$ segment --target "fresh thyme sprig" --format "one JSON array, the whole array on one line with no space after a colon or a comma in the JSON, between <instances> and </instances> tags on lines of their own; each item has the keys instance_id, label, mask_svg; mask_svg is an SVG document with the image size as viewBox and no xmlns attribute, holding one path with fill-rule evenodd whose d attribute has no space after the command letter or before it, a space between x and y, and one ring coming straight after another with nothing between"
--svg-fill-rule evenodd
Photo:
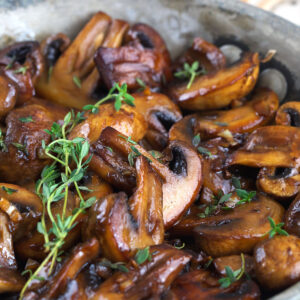
<instances>
[{"instance_id":1,"label":"fresh thyme sprig","mask_svg":"<svg viewBox=\"0 0 300 300\"><path fill-rule=\"evenodd\" d=\"M145 262L146 260L151 261L152 257L152 256L149 250L149 246L143 249L139 249L136 253L134 259L135 260L137 264L141 264Z\"/></svg>"},{"instance_id":2,"label":"fresh thyme sprig","mask_svg":"<svg viewBox=\"0 0 300 300\"><path fill-rule=\"evenodd\" d=\"M61 249L69 232L77 225L76 221L79 215L92 205L97 198L94 197L84 200L78 183L83 177L92 156L88 157L89 149L89 143L83 138L76 138L72 140L67 140L67 135L77 124L83 120L82 114L80 112L75 116L74 112L70 112L65 116L63 126L56 123L52 125L51 130L45 130L51 137L52 140L47 146L43 140L42 146L47 156L53 160L52 164L44 168L42 172L41 177L36 184L36 194L42 199L43 210L41 220L37 225L37 229L44 237L45 242L44 246L45 250L48 254L41 264L29 278L25 284L20 294L20 299L22 299L23 295L31 281L37 278L38 274L49 261L50 263L49 275L52 272L55 262L60 260L60 256L62 253ZM71 214L67 213L67 205L69 189L73 184L80 200L79 207L75 208ZM53 215L52 204L63 199L63 206L61 214ZM46 225L46 215L52 224L49 230Z\"/></svg>"},{"instance_id":3,"label":"fresh thyme sprig","mask_svg":"<svg viewBox=\"0 0 300 300\"><path fill-rule=\"evenodd\" d=\"M122 262L119 262L113 263L107 259L104 258L100 263L100 265L102 265L106 267L108 267L112 269L121 271L122 272L127 273L129 272L128 268L124 265L126 263Z\"/></svg>"},{"instance_id":4,"label":"fresh thyme sprig","mask_svg":"<svg viewBox=\"0 0 300 300\"><path fill-rule=\"evenodd\" d=\"M5 145L3 134L1 128L0 130L0 151L7 152L8 150L6 144Z\"/></svg>"},{"instance_id":5,"label":"fresh thyme sprig","mask_svg":"<svg viewBox=\"0 0 300 300\"><path fill-rule=\"evenodd\" d=\"M284 224L283 222L276 224L274 220L269 216L268 218L271 228L268 232L263 235L269 235L269 238L273 238L276 234L286 236L290 235L288 233L288 232L281 228L285 225Z\"/></svg>"},{"instance_id":6,"label":"fresh thyme sprig","mask_svg":"<svg viewBox=\"0 0 300 300\"><path fill-rule=\"evenodd\" d=\"M106 97L103 98L96 103L94 104L90 104L83 107L83 110L88 111L90 111L95 114L99 112L99 106L105 102L111 99L115 100L114 106L116 111L119 111L123 103L123 102L131 106L134 106L134 97L131 96L127 91L127 84L123 84L120 87L118 83L115 83L111 89L110 90Z\"/></svg>"},{"instance_id":7,"label":"fresh thyme sprig","mask_svg":"<svg viewBox=\"0 0 300 300\"><path fill-rule=\"evenodd\" d=\"M27 69L30 67L26 66L23 66L18 69L13 72L17 74L22 73L20 74L25 75L27 71Z\"/></svg>"},{"instance_id":8,"label":"fresh thyme sprig","mask_svg":"<svg viewBox=\"0 0 300 300\"><path fill-rule=\"evenodd\" d=\"M232 179L232 183L235 188L235 190L237 194L240 198L241 200L236 203L235 205L241 205L246 203L250 203L256 195L256 191L251 191L249 192L243 189L241 189L241 186L240 181L237 177L233 177Z\"/></svg>"},{"instance_id":9,"label":"fresh thyme sprig","mask_svg":"<svg viewBox=\"0 0 300 300\"><path fill-rule=\"evenodd\" d=\"M3 192L4 191L9 195L13 194L14 193L18 191L15 189L10 188L3 186L2 187Z\"/></svg>"},{"instance_id":10,"label":"fresh thyme sprig","mask_svg":"<svg viewBox=\"0 0 300 300\"><path fill-rule=\"evenodd\" d=\"M226 288L230 286L233 283L241 279L245 272L245 260L243 252L241 255L242 263L242 264L241 268L235 271L234 271L230 268L232 267L226 266L225 267L226 274L227 276L223 278L222 277L219 281L221 289L222 288Z\"/></svg>"},{"instance_id":11,"label":"fresh thyme sprig","mask_svg":"<svg viewBox=\"0 0 300 300\"><path fill-rule=\"evenodd\" d=\"M189 79L189 81L186 88L189 89L190 89L191 86L196 77L197 76L201 75L205 75L207 72L204 68L200 70L198 70L199 68L199 63L198 61L194 61L190 66L188 63L184 63L183 68L183 70L179 71L174 74L175 77L186 79Z\"/></svg>"}]
</instances>

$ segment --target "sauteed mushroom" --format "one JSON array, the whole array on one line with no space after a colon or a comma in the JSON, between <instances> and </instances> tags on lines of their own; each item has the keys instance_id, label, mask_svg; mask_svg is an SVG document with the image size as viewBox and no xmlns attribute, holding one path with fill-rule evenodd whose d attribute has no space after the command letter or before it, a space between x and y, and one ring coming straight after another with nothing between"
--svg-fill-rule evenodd
<instances>
[{"instance_id":1,"label":"sauteed mushroom","mask_svg":"<svg viewBox=\"0 0 300 300\"><path fill-rule=\"evenodd\" d=\"M90 211L89 219L86 231L86 237L96 236L100 242L102 250L105 256L114 261L123 261L129 258L134 250L140 248L144 248L151 245L162 243L164 233L162 211L162 184L160 179L157 174L153 171L144 157L139 157L136 162L137 182L137 188L134 194L128 199L125 193L112 194L99 200Z\"/></svg>"},{"instance_id":2,"label":"sauteed mushroom","mask_svg":"<svg viewBox=\"0 0 300 300\"><path fill-rule=\"evenodd\" d=\"M288 233L293 234L299 237L300 237L300 194L297 195L297 196L291 204L286 212L285 219L285 229L286 229Z\"/></svg>"},{"instance_id":3,"label":"sauteed mushroom","mask_svg":"<svg viewBox=\"0 0 300 300\"><path fill-rule=\"evenodd\" d=\"M277 236L271 239L269 239L257 245L254 251L255 265L255 272L258 279L261 284L268 289L277 290L291 285L299 280L300 276L300 268L299 264L300 260L300 240L298 237L292 236Z\"/></svg>"},{"instance_id":4,"label":"sauteed mushroom","mask_svg":"<svg viewBox=\"0 0 300 300\"><path fill-rule=\"evenodd\" d=\"M163 187L163 214L165 227L167 228L174 224L184 213L191 205L194 201L201 187L202 181L202 171L200 159L195 151L187 145L179 141L172 141L165 150L167 156L172 156L168 166L163 165L139 145L135 145L136 148L140 153L151 161L151 165L154 169L162 178L164 182ZM132 150L130 146L130 143L123 139L117 131L110 127L103 130L100 138L103 143L116 149L122 153L128 155Z\"/></svg>"},{"instance_id":5,"label":"sauteed mushroom","mask_svg":"<svg viewBox=\"0 0 300 300\"><path fill-rule=\"evenodd\" d=\"M201 110L216 109L228 106L233 100L241 98L247 95L254 87L258 77L259 69L259 58L257 53L246 53L240 62L231 67L224 69L196 78L192 84L190 89L186 89L186 83L170 87L168 91L170 98L177 102L181 108L191 110Z\"/></svg>"},{"instance_id":6,"label":"sauteed mushroom","mask_svg":"<svg viewBox=\"0 0 300 300\"><path fill-rule=\"evenodd\" d=\"M2 118L12 109L13 109L16 103L17 97L17 89L14 83L6 77L4 75L0 75L0 118Z\"/></svg>"},{"instance_id":7,"label":"sauteed mushroom","mask_svg":"<svg viewBox=\"0 0 300 300\"><path fill-rule=\"evenodd\" d=\"M283 125L296 127L300 127L300 103L298 102L287 102L281 106L277 112L275 122L279 125Z\"/></svg>"}]
</instances>

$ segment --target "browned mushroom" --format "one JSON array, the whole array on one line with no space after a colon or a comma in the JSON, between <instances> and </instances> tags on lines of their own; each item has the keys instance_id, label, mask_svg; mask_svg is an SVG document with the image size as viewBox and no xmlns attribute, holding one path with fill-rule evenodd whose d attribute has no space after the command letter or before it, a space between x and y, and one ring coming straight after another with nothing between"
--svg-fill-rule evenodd
<instances>
[{"instance_id":1,"label":"browned mushroom","mask_svg":"<svg viewBox=\"0 0 300 300\"><path fill-rule=\"evenodd\" d=\"M225 267L228 266L233 270L237 270L241 268L242 268L242 259L240 255L233 255L229 256L225 256L214 259L213 264L216 271L221 275L227 276ZM249 275L252 275L254 270L254 258L248 255L244 255L245 263L245 273Z\"/></svg>"},{"instance_id":2,"label":"browned mushroom","mask_svg":"<svg viewBox=\"0 0 300 300\"><path fill-rule=\"evenodd\" d=\"M292 236L277 236L271 239L269 239L257 245L254 251L255 269L256 276L259 282L264 288L272 290L278 290L289 286L300 280L300 238L290 235Z\"/></svg>"},{"instance_id":3,"label":"browned mushroom","mask_svg":"<svg viewBox=\"0 0 300 300\"><path fill-rule=\"evenodd\" d=\"M41 96L64 105L81 109L85 105L89 104L92 100L92 95L97 88L100 78L93 61L93 56L97 48L102 45L106 47L116 47L121 46L122 38L129 26L127 22L120 20L116 20L112 21L108 15L102 12L97 12L80 32L72 43L66 48L68 41L66 37L60 35L50 39L50 43L44 42L45 48L44 53L51 53L50 58L52 62L48 62L48 67L52 67L49 77L49 71L44 73L40 80L36 85L36 89ZM51 46L55 50L50 50ZM63 51L63 56L59 54ZM52 60L52 55L55 58Z\"/></svg>"},{"instance_id":4,"label":"browned mushroom","mask_svg":"<svg viewBox=\"0 0 300 300\"><path fill-rule=\"evenodd\" d=\"M136 160L137 180L137 188L134 194L128 199L125 193L111 194L101 199L91 208L88 222L86 230L86 237L96 236L100 243L103 252L106 257L114 261L125 261L132 256L134 250L138 248L144 248L148 246L162 243L164 236L164 231L162 211L162 184L158 175L154 172L145 158L141 156Z\"/></svg>"},{"instance_id":5,"label":"browned mushroom","mask_svg":"<svg viewBox=\"0 0 300 300\"><path fill-rule=\"evenodd\" d=\"M10 293L17 292L21 291L22 288L25 283L24 279L17 270L14 270L6 268L0 267L0 293Z\"/></svg>"},{"instance_id":6,"label":"browned mushroom","mask_svg":"<svg viewBox=\"0 0 300 300\"><path fill-rule=\"evenodd\" d=\"M218 111L205 114L199 114L194 125L194 134L200 133L202 140L215 137L219 135L226 130L229 130L233 135L236 133L242 133L251 132L257 128L267 124L273 117L278 108L279 102L277 95L272 91L266 88L262 88L257 90L250 102L248 102L243 106L224 111Z\"/></svg>"},{"instance_id":7,"label":"browned mushroom","mask_svg":"<svg viewBox=\"0 0 300 300\"><path fill-rule=\"evenodd\" d=\"M288 126L267 126L256 129L248 138L245 145L237 150L229 157L228 162L229 165L243 165L251 167L297 167L300 155L300 129Z\"/></svg>"},{"instance_id":8,"label":"browned mushroom","mask_svg":"<svg viewBox=\"0 0 300 300\"><path fill-rule=\"evenodd\" d=\"M100 286L89 298L94 300L99 299L107 299L111 300L120 299L150 299L159 297L163 292L167 290L174 280L191 258L191 256L183 251L178 250L172 247L163 244L156 246L151 246L149 250L151 257L150 261L147 260L142 264L130 269L128 273L117 272L103 283Z\"/></svg>"},{"instance_id":9,"label":"browned mushroom","mask_svg":"<svg viewBox=\"0 0 300 300\"><path fill-rule=\"evenodd\" d=\"M93 238L82 244L74 248L71 255L66 260L62 265L58 272L51 277L45 282L42 290L33 290L29 287L24 295L24 299L41 299L41 295L44 300L49 299L56 299L66 288L69 282L70 281L77 276L86 263L91 261L98 256L100 248L97 239ZM42 295L38 294L42 291ZM32 292L36 295L34 297Z\"/></svg>"},{"instance_id":10,"label":"browned mushroom","mask_svg":"<svg viewBox=\"0 0 300 300\"><path fill-rule=\"evenodd\" d=\"M259 172L257 179L257 188L261 191L266 193L280 200L289 199L297 194L300 190L300 175L297 168L278 167L270 167L266 168L262 168Z\"/></svg>"},{"instance_id":11,"label":"browned mushroom","mask_svg":"<svg viewBox=\"0 0 300 300\"><path fill-rule=\"evenodd\" d=\"M116 81L121 85L126 83L130 90L135 90L140 87L137 81L137 77L150 87L158 89L162 86L165 77L165 80L169 80L171 76L170 67L170 57L164 42L156 31L148 25L142 24L135 24L129 31L126 38L128 42L124 46L117 48L110 48L100 47L97 51L95 57L95 62L98 68L100 74L104 81L107 88L110 89Z\"/></svg>"},{"instance_id":12,"label":"browned mushroom","mask_svg":"<svg viewBox=\"0 0 300 300\"><path fill-rule=\"evenodd\" d=\"M300 237L300 194L297 195L297 196L291 204L286 212L285 219L285 228L288 233L293 234L299 237Z\"/></svg>"},{"instance_id":13,"label":"browned mushroom","mask_svg":"<svg viewBox=\"0 0 300 300\"><path fill-rule=\"evenodd\" d=\"M168 132L171 126L175 123L179 121L182 117L180 110L177 105L172 102L166 95L155 93L153 93L147 90L143 93L135 94L131 95L135 98L135 108L140 114L144 116L148 124L148 128L146 138L151 145L156 149L160 150L164 149L167 145L168 141Z\"/></svg>"},{"instance_id":14,"label":"browned mushroom","mask_svg":"<svg viewBox=\"0 0 300 300\"><path fill-rule=\"evenodd\" d=\"M164 181L163 188L163 214L165 227L167 228L171 226L179 219L195 200L200 190L202 182L202 172L201 161L198 155L191 147L180 141L172 141L165 150L166 156L172 157L167 167L161 163L139 145L135 145L136 148L140 153L151 161L151 165L157 173L161 176ZM124 154L127 155L132 151L131 144L120 136L119 132L110 127L108 127L102 131L100 139L104 144L110 146Z\"/></svg>"},{"instance_id":15,"label":"browned mushroom","mask_svg":"<svg viewBox=\"0 0 300 300\"><path fill-rule=\"evenodd\" d=\"M17 89L14 83L6 77L4 75L0 75L0 119L2 118L15 106L17 98Z\"/></svg>"},{"instance_id":16,"label":"browned mushroom","mask_svg":"<svg viewBox=\"0 0 300 300\"><path fill-rule=\"evenodd\" d=\"M210 72L214 70L218 70L224 68L226 65L226 58L220 49L214 45L210 43L199 37L195 38L191 47L182 55L175 61L174 65L174 69L177 71L181 70L184 63L192 64L193 62L198 61L200 66L202 66L206 71Z\"/></svg>"},{"instance_id":17,"label":"browned mushroom","mask_svg":"<svg viewBox=\"0 0 300 300\"><path fill-rule=\"evenodd\" d=\"M300 103L298 102L287 102L280 106L279 110L277 112L275 121L277 125L283 125L296 127L300 127Z\"/></svg>"},{"instance_id":18,"label":"browned mushroom","mask_svg":"<svg viewBox=\"0 0 300 300\"><path fill-rule=\"evenodd\" d=\"M44 64L41 53L39 43L37 42L23 42L19 43L16 43L0 51L0 67L5 75L15 83L18 89L18 96L17 101L19 104L28 101L35 93L34 88L34 84L40 76L44 69Z\"/></svg>"},{"instance_id":19,"label":"browned mushroom","mask_svg":"<svg viewBox=\"0 0 300 300\"><path fill-rule=\"evenodd\" d=\"M189 89L186 88L186 83L184 82L179 85L171 86L168 91L170 98L177 102L181 108L192 110L216 109L228 106L233 100L241 98L247 95L254 87L258 77L259 69L259 60L258 53L246 53L240 62L231 67L214 72L196 78Z\"/></svg>"},{"instance_id":20,"label":"browned mushroom","mask_svg":"<svg viewBox=\"0 0 300 300\"><path fill-rule=\"evenodd\" d=\"M217 278L213 276L210 272L202 269L203 270L196 270L182 275L177 278L174 282L168 295L167 299L174 300L179 300L184 299L188 300L199 299L204 299L215 300L220 299L243 300L256 300L260 299L260 292L259 288L255 282L251 280L241 280L236 282L232 284L226 288L221 288Z\"/></svg>"},{"instance_id":21,"label":"browned mushroom","mask_svg":"<svg viewBox=\"0 0 300 300\"><path fill-rule=\"evenodd\" d=\"M45 129L50 129L54 121L56 121L58 116L54 114L49 110L42 106L37 104L34 104L15 109L9 113L6 119L7 130L4 140L7 150L7 152L3 151L0 152L0 178L4 181L14 183L21 183L25 181L35 180L39 176L42 169L49 160L41 159L42 155L42 140L44 140L46 144L50 141L50 135L45 132Z\"/></svg>"},{"instance_id":22,"label":"browned mushroom","mask_svg":"<svg viewBox=\"0 0 300 300\"><path fill-rule=\"evenodd\" d=\"M272 217L276 223L282 222L284 211L282 206L273 200L267 197L262 194L258 194L256 198L249 203L238 206L228 211L221 210L217 215L210 216L203 218L197 216L200 211L195 210L195 212L187 216L172 228L172 234L177 236L193 234L199 248L204 251L209 255L215 257L245 253L250 253L258 242L267 238L266 234L270 227L268 217Z\"/></svg>"}]
</instances>

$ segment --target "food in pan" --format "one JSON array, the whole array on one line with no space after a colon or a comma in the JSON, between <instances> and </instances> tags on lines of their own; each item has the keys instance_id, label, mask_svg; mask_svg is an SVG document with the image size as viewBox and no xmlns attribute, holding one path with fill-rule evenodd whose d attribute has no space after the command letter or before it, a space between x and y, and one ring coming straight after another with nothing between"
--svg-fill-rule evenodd
<instances>
[{"instance_id":1,"label":"food in pan","mask_svg":"<svg viewBox=\"0 0 300 300\"><path fill-rule=\"evenodd\" d=\"M298 102L287 102L281 105L275 92L267 88L257 87L261 64L267 61L255 52L244 52L238 62L230 65L219 48L198 36L177 59L172 59L164 40L153 28L145 24L130 24L101 12L95 14L73 40L61 33L48 37L42 42L26 41L13 44L0 51L0 257L0 299L258 299L270 296L300 280L300 199L299 195L300 129L300 106Z\"/></svg>"}]
</instances>

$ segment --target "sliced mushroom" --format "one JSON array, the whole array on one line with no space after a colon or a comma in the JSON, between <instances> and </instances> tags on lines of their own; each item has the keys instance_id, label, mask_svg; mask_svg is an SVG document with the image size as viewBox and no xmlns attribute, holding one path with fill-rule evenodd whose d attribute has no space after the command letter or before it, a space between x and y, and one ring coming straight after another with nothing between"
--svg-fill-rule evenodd
<instances>
[{"instance_id":1,"label":"sliced mushroom","mask_svg":"<svg viewBox=\"0 0 300 300\"><path fill-rule=\"evenodd\" d=\"M112 103L101 105L97 114L86 114L87 119L76 126L69 135L69 139L72 139L76 137L82 137L87 139L91 144L97 141L103 129L110 126L121 132L122 134L130 136L134 139L138 141L143 138L146 133L147 125L144 117L133 108L128 105L122 105L122 108L118 111L116 111Z\"/></svg>"},{"instance_id":2,"label":"sliced mushroom","mask_svg":"<svg viewBox=\"0 0 300 300\"><path fill-rule=\"evenodd\" d=\"M207 139L216 137L226 130L228 130L233 134L251 132L257 128L267 124L273 117L278 108L279 102L277 95L272 91L266 88L262 88L257 90L250 102L248 102L243 106L224 111L218 111L205 114L198 114L194 127L194 134L200 133L201 139Z\"/></svg>"},{"instance_id":3,"label":"sliced mushroom","mask_svg":"<svg viewBox=\"0 0 300 300\"><path fill-rule=\"evenodd\" d=\"M224 68L226 65L226 58L220 49L214 45L210 43L199 37L195 37L192 46L181 56L175 61L175 65L174 69L177 71L181 70L184 63L192 64L193 62L198 61L200 65L207 71L210 72L214 70L218 70Z\"/></svg>"},{"instance_id":4,"label":"sliced mushroom","mask_svg":"<svg viewBox=\"0 0 300 300\"><path fill-rule=\"evenodd\" d=\"M99 289L94 292L90 297L90 299L142 299L159 298L162 293L167 290L174 280L191 258L191 256L183 251L178 250L172 247L163 244L156 246L151 246L149 250L151 257L149 261L147 260L142 264L130 269L128 273L118 272L116 273L100 285Z\"/></svg>"},{"instance_id":5,"label":"sliced mushroom","mask_svg":"<svg viewBox=\"0 0 300 300\"><path fill-rule=\"evenodd\" d=\"M18 89L18 96L17 100L18 104L24 103L30 99L35 93L34 88L34 84L43 72L44 68L44 64L41 53L39 43L30 41L28 42L24 42L16 43L0 51L0 67L5 75L15 83Z\"/></svg>"},{"instance_id":6,"label":"sliced mushroom","mask_svg":"<svg viewBox=\"0 0 300 300\"><path fill-rule=\"evenodd\" d=\"M242 280L235 282L226 288L221 288L217 278L213 276L210 272L202 269L203 270L196 270L182 275L177 278L174 282L169 293L167 299L174 300L179 300L184 299L188 300L199 299L204 299L215 300L220 299L243 300L256 300L260 299L260 291L258 285L254 281L250 280Z\"/></svg>"},{"instance_id":7,"label":"sliced mushroom","mask_svg":"<svg viewBox=\"0 0 300 300\"><path fill-rule=\"evenodd\" d=\"M160 89L163 83L163 80L169 80L171 76L170 65L170 56L163 40L155 30L146 24L136 24L129 30L126 39L127 43L123 46L118 48L112 48L100 47L97 51L95 57L95 62L98 68L100 74L104 81L107 88L110 89L116 81L121 85L126 83L130 90L135 90L139 88L137 77L147 85L152 88Z\"/></svg>"},{"instance_id":8,"label":"sliced mushroom","mask_svg":"<svg viewBox=\"0 0 300 300\"><path fill-rule=\"evenodd\" d=\"M286 212L285 219L285 228L288 233L295 235L299 237L300 237L300 194L297 195L297 196L291 204Z\"/></svg>"},{"instance_id":9,"label":"sliced mushroom","mask_svg":"<svg viewBox=\"0 0 300 300\"><path fill-rule=\"evenodd\" d=\"M214 259L213 263L214 267L219 274L225 276L227 275L225 267L228 266L233 270L237 270L241 268L242 268L242 260L241 255L233 255L229 256L225 256ZM254 258L248 255L244 255L245 263L245 273L249 275L253 275L254 265Z\"/></svg>"},{"instance_id":10,"label":"sliced mushroom","mask_svg":"<svg viewBox=\"0 0 300 300\"><path fill-rule=\"evenodd\" d=\"M155 148L160 150L164 149L167 145L168 141L168 132L171 126L182 118L182 115L178 106L171 101L168 97L162 94L154 93L147 91L143 92L145 93L133 94L135 101L135 108L140 114L144 116L148 124L149 128L146 135L146 138L151 145Z\"/></svg>"},{"instance_id":11,"label":"sliced mushroom","mask_svg":"<svg viewBox=\"0 0 300 300\"><path fill-rule=\"evenodd\" d=\"M265 288L271 290L279 290L287 287L300 280L300 238L290 235L292 236L277 236L271 239L269 239L257 245L254 251L255 269L256 276L260 284Z\"/></svg>"},{"instance_id":12,"label":"sliced mushroom","mask_svg":"<svg viewBox=\"0 0 300 300\"><path fill-rule=\"evenodd\" d=\"M91 97L98 85L100 78L93 61L93 57L95 52L98 47L104 45L107 47L116 47L121 46L122 38L129 26L127 22L120 20L116 20L112 21L108 15L102 12L97 12L90 20L80 32L72 43L66 48L68 42L64 36L57 36L52 42L61 43L56 49L55 53L58 57L53 65L47 65L53 68L49 75L49 70L43 74L41 80L37 83L36 88L40 95L46 98L63 105L80 109L92 101ZM50 44L45 43L45 53L49 52ZM63 55L58 54L64 50ZM76 86L75 81L79 82ZM119 34L115 35L116 31Z\"/></svg>"},{"instance_id":13,"label":"sliced mushroom","mask_svg":"<svg viewBox=\"0 0 300 300\"><path fill-rule=\"evenodd\" d=\"M202 182L202 172L201 161L198 155L191 147L180 141L171 141L167 149L165 150L166 156L171 156L171 159L168 166L163 165L139 145L135 145L136 148L140 153L151 161L151 165L157 173L161 176L164 181L163 188L163 210L164 224L166 228L170 227L179 219L195 200L200 190ZM127 155L132 151L130 143L123 139L120 135L118 131L110 127L108 127L102 131L100 139L104 144L117 149L122 153Z\"/></svg>"},{"instance_id":14,"label":"sliced mushroom","mask_svg":"<svg viewBox=\"0 0 300 300\"><path fill-rule=\"evenodd\" d=\"M85 264L91 261L98 256L100 248L97 239L93 238L86 242L77 246L73 250L71 254L62 265L59 271L47 281L44 285L42 290L34 290L35 294L40 297L37 299L57 299L61 293L65 290L69 282L76 277L79 272L81 271ZM24 295L24 299L31 299L32 289L31 291L30 287Z\"/></svg>"},{"instance_id":15,"label":"sliced mushroom","mask_svg":"<svg viewBox=\"0 0 300 300\"><path fill-rule=\"evenodd\" d=\"M13 235L15 241L16 241L24 237L24 234L26 234L34 229L42 212L42 203L40 198L34 193L22 187L17 185L4 183L0 183L0 209L4 212L9 216L10 222L10 229Z\"/></svg>"},{"instance_id":16,"label":"sliced mushroom","mask_svg":"<svg viewBox=\"0 0 300 300\"><path fill-rule=\"evenodd\" d=\"M14 83L6 77L4 75L0 75L0 119L4 117L9 111L13 109L16 103L17 97L17 89Z\"/></svg>"},{"instance_id":17,"label":"sliced mushroom","mask_svg":"<svg viewBox=\"0 0 300 300\"><path fill-rule=\"evenodd\" d=\"M14 252L12 235L9 226L10 228L9 220L7 216L4 212L0 211L0 270L3 268L13 269L17 269L17 264ZM0 291L1 289L1 284L0 285ZM1 282L1 278L0 281Z\"/></svg>"},{"instance_id":18,"label":"sliced mushroom","mask_svg":"<svg viewBox=\"0 0 300 300\"><path fill-rule=\"evenodd\" d=\"M297 167L300 155L300 129L288 126L267 126L256 129L248 138L245 145L240 148L229 157L228 162L229 165L243 165L251 167Z\"/></svg>"},{"instance_id":19,"label":"sliced mushroom","mask_svg":"<svg viewBox=\"0 0 300 300\"><path fill-rule=\"evenodd\" d=\"M300 175L297 168L275 167L269 167L267 168L262 168L259 173L257 179L256 185L259 190L279 199L283 200L287 198L289 199L297 194L300 190Z\"/></svg>"},{"instance_id":20,"label":"sliced mushroom","mask_svg":"<svg viewBox=\"0 0 300 300\"><path fill-rule=\"evenodd\" d=\"M24 279L17 270L14 270L6 268L0 267L0 293L7 293L20 292L22 288L25 283Z\"/></svg>"},{"instance_id":21,"label":"sliced mushroom","mask_svg":"<svg viewBox=\"0 0 300 300\"><path fill-rule=\"evenodd\" d=\"M283 125L296 127L300 127L300 103L298 102L288 102L280 106L279 110L277 112L275 121L277 125Z\"/></svg>"},{"instance_id":22,"label":"sliced mushroom","mask_svg":"<svg viewBox=\"0 0 300 300\"><path fill-rule=\"evenodd\" d=\"M89 218L86 230L86 237L96 236L100 242L101 247L103 252L106 257L114 261L126 261L132 254L135 249L140 248L144 248L150 245L158 244L162 243L164 236L164 232L162 212L162 184L160 179L157 174L153 171L144 157L139 157L136 162L137 176L137 189L133 195L128 199L125 193L111 194L101 199L94 205L90 211Z\"/></svg>"},{"instance_id":23,"label":"sliced mushroom","mask_svg":"<svg viewBox=\"0 0 300 300\"><path fill-rule=\"evenodd\" d=\"M57 116L54 115L51 111L40 105L36 104L32 104L12 110L8 115L6 119L7 128L4 143L7 148L7 152L3 151L0 152L0 180L12 183L17 183L19 184L26 181L36 180L44 166L48 163L48 160L39 158L42 156L42 140L44 140L46 144L50 141L50 135L45 132L45 129L50 129ZM28 117L30 121L27 121Z\"/></svg>"},{"instance_id":24,"label":"sliced mushroom","mask_svg":"<svg viewBox=\"0 0 300 300\"><path fill-rule=\"evenodd\" d=\"M259 69L259 60L258 53L246 53L240 62L231 67L207 74L208 75L201 76L195 79L190 89L186 89L186 83L176 84L176 86L171 86L168 91L170 98L177 102L181 108L191 110L199 110L216 109L228 106L233 100L241 98L247 95L254 87L258 77Z\"/></svg>"},{"instance_id":25,"label":"sliced mushroom","mask_svg":"<svg viewBox=\"0 0 300 300\"><path fill-rule=\"evenodd\" d=\"M172 229L172 234L177 236L193 234L198 247L209 255L216 257L246 253L250 253L257 243L267 238L266 234L270 228L268 217L273 218L276 223L282 222L284 211L282 206L272 199L267 197L262 194L258 194L255 199L249 203L238 206L228 211L220 210L217 215L209 216L204 218L198 217L199 210L194 209L193 213L185 217L177 224Z\"/></svg>"}]
</instances>

